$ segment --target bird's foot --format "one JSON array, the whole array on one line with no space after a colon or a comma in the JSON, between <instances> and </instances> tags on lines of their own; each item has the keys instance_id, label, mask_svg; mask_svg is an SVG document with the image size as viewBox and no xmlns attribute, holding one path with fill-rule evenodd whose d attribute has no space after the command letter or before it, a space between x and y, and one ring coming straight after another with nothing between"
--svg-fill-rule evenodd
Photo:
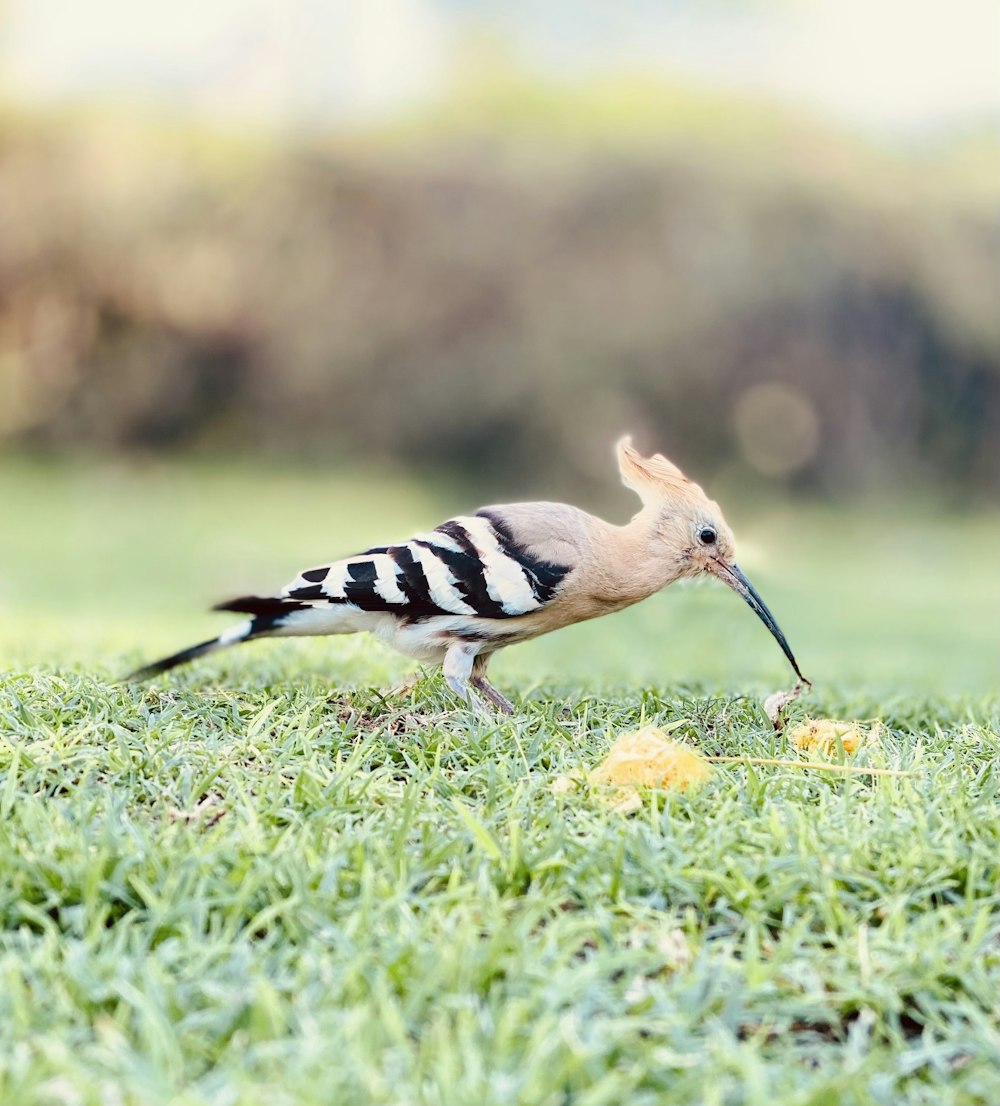
<instances>
[{"instance_id":1,"label":"bird's foot","mask_svg":"<svg viewBox=\"0 0 1000 1106\"><path fill-rule=\"evenodd\" d=\"M464 643L452 645L446 653L443 666L444 677L449 687L464 701L476 708L481 708L480 700L470 694L470 685L499 712L511 716L514 712L513 705L498 691L485 678L474 666L476 657L475 649Z\"/></svg>"},{"instance_id":2,"label":"bird's foot","mask_svg":"<svg viewBox=\"0 0 1000 1106\"><path fill-rule=\"evenodd\" d=\"M470 702L470 693L468 683L457 676L445 674L445 678L446 682L453 692L464 702Z\"/></svg>"}]
</instances>

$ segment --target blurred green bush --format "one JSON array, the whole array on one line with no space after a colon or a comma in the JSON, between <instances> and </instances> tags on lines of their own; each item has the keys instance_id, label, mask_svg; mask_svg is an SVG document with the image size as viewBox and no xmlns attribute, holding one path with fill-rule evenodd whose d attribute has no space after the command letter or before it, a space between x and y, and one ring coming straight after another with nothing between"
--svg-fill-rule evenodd
<instances>
[{"instance_id":1,"label":"blurred green bush","mask_svg":"<svg viewBox=\"0 0 1000 1106\"><path fill-rule=\"evenodd\" d=\"M508 97L396 131L276 144L98 117L0 120L0 440L35 450L190 449L339 460L360 457L479 469L485 479L564 488L607 468L609 441L626 429L702 473L739 467L816 492L922 483L985 490L1000 458L1000 314L997 310L995 163L975 135L949 148L881 151L839 131L716 102L693 122L667 94L627 97Z\"/></svg>"}]
</instances>

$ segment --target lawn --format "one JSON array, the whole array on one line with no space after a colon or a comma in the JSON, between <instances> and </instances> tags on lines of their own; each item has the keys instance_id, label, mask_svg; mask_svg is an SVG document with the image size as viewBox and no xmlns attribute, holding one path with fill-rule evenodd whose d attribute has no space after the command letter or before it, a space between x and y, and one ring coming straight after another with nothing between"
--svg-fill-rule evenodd
<instances>
[{"instance_id":1,"label":"lawn","mask_svg":"<svg viewBox=\"0 0 1000 1106\"><path fill-rule=\"evenodd\" d=\"M792 767L721 765L699 791L644 792L641 810L625 815L587 785L556 793L555 779L597 765L618 733L651 722L707 754L795 758L761 713L760 696L790 682L781 653L746 608L720 587L669 591L632 611L513 650L495 666L496 681L520 706L515 719L494 721L459 710L433 675L401 695L386 692L408 667L363 638L261 643L206 660L141 688L114 682L122 670L226 625L200 609L224 596L281 584L300 567L429 525L476 502L388 476L375 482L212 468L54 469L10 464L0 475L5 524L0 579L0 1096L2 1104L501 1104L984 1103L1000 1102L1000 760L995 517L922 510L779 508L728 512L745 546L740 560L779 619L816 690L792 714L883 719L887 728L851 762L912 772L908 777L847 776Z\"/></svg>"}]
</instances>

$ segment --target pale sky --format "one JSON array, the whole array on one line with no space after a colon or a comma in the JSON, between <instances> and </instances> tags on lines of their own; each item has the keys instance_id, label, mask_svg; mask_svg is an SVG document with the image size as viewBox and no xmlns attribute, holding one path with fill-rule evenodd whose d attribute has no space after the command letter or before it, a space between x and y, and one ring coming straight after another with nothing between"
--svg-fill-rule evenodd
<instances>
[{"instance_id":1,"label":"pale sky","mask_svg":"<svg viewBox=\"0 0 1000 1106\"><path fill-rule=\"evenodd\" d=\"M0 91L19 102L51 104L87 97L118 97L132 101L161 103L211 119L306 124L381 118L434 97L453 68L468 34L488 32L511 43L513 54L529 68L562 77L610 69L689 77L707 84L774 95L858 125L884 130L920 130L997 115L1000 92L1000 5L992 0L646 0L177 0L4 0L0 25Z\"/></svg>"}]
</instances>

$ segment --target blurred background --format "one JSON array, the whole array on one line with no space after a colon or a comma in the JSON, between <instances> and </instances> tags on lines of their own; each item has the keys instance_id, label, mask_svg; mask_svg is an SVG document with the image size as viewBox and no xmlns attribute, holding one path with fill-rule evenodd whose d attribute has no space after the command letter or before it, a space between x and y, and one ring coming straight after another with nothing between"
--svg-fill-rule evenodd
<instances>
[{"instance_id":1,"label":"blurred background","mask_svg":"<svg viewBox=\"0 0 1000 1106\"><path fill-rule=\"evenodd\" d=\"M0 618L4 657L111 665L219 626L194 613L219 596L277 587L303 566L393 538L489 500L561 497L624 521L634 506L612 470L611 444L623 431L671 457L718 497L744 544L741 556L814 679L873 681L902 689L994 690L1000 680L1000 534L995 507L1000 446L1000 157L997 146L997 15L992 0L915 5L906 0L153 0L140 6L125 0L0 0ZM784 680L780 653L733 598L706 587L513 651L507 673L557 681ZM336 658L303 645L297 661L337 671Z\"/></svg>"}]
</instances>

